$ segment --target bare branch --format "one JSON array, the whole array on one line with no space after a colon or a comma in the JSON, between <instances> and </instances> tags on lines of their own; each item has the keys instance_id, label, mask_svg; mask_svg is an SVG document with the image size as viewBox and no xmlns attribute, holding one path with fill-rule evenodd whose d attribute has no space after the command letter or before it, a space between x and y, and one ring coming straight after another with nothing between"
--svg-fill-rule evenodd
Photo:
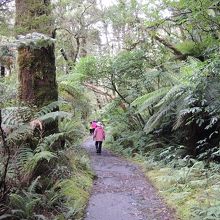
<instances>
[{"instance_id":1,"label":"bare branch","mask_svg":"<svg viewBox=\"0 0 220 220\"><path fill-rule=\"evenodd\" d=\"M111 100L115 98L114 95L112 95L102 89L101 88L89 83L84 82L83 85L85 86L89 89L93 91L102 95L107 96L111 98Z\"/></svg>"}]
</instances>

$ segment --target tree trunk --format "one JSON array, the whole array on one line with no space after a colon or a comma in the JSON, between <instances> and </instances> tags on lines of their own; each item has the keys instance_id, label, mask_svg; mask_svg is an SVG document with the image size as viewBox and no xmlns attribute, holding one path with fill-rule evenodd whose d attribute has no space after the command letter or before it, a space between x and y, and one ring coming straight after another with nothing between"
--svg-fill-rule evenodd
<instances>
[{"instance_id":1,"label":"tree trunk","mask_svg":"<svg viewBox=\"0 0 220 220\"><path fill-rule=\"evenodd\" d=\"M41 107L50 103L51 102L58 100L58 93L56 79L56 71L54 49L54 41L49 36L53 29L53 25L52 16L50 16L51 9L50 4L50 0L37 0L33 1L27 0L16 0L16 34L29 34L21 38L22 42L18 48L19 84L19 95L18 95L20 102L37 106L37 107ZM54 123L45 127L46 134L51 134L58 131L58 123L54 121ZM37 34L33 34L33 32L38 32Z\"/></svg>"},{"instance_id":2,"label":"tree trunk","mask_svg":"<svg viewBox=\"0 0 220 220\"><path fill-rule=\"evenodd\" d=\"M20 85L19 92L19 97L20 101L28 104L32 104L40 107L58 99L58 94L56 80L56 71L55 62L54 47L54 43L48 39L44 41L44 46L39 46L33 47L34 39L28 43L22 44L21 45L18 50L19 80ZM37 31L38 32L46 35L50 34L52 29L52 25L50 13L50 0L37 0L33 1L27 0L16 0L16 28L17 34L25 34ZM45 20L42 22L41 20Z\"/></svg>"},{"instance_id":3,"label":"tree trunk","mask_svg":"<svg viewBox=\"0 0 220 220\"><path fill-rule=\"evenodd\" d=\"M85 57L87 54L86 45L87 41L86 43L86 37L82 37L81 42L80 56L81 57Z\"/></svg>"},{"instance_id":4,"label":"tree trunk","mask_svg":"<svg viewBox=\"0 0 220 220\"><path fill-rule=\"evenodd\" d=\"M50 13L50 0L33 0L35 1L27 0L16 0L16 33L18 34L27 35L19 38L21 42L18 48L18 66L19 70L18 74L19 84L19 92L18 96L21 103L28 105L33 105L39 107L39 108L52 102L58 100L58 92L56 80L56 72L54 48L54 40L48 36L52 33L52 25ZM48 166L48 161L43 161L38 164L32 176L30 176L30 181L39 175L47 177L49 172L55 167L53 166ZM58 121L54 121L44 126L44 132L43 136L45 136L58 132ZM52 147L55 152L57 148L61 144L57 143ZM54 109L56 112L58 109Z\"/></svg>"},{"instance_id":5,"label":"tree trunk","mask_svg":"<svg viewBox=\"0 0 220 220\"><path fill-rule=\"evenodd\" d=\"M19 47L18 52L19 80L20 84L19 93L19 97L20 101L40 107L49 104L49 103L58 99L58 94L56 80L56 74L54 50L54 44L50 45L47 45L47 47L37 48L32 48L29 46Z\"/></svg>"}]
</instances>

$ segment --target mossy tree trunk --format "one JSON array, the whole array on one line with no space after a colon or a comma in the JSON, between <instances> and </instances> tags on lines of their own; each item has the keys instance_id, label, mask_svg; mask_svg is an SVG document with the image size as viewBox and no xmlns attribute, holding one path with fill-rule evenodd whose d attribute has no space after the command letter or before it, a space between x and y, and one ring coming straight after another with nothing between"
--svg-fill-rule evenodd
<instances>
[{"instance_id":1,"label":"mossy tree trunk","mask_svg":"<svg viewBox=\"0 0 220 220\"><path fill-rule=\"evenodd\" d=\"M50 5L50 0L37 0L33 1L27 0L16 0L16 33L24 35L33 33L34 32L48 36L48 40L44 40L44 45L40 44L41 39L36 42L36 39L28 39L27 43L20 45L18 51L18 64L19 70L18 74L19 84L19 99L22 103L39 107L46 105L58 99L58 95L56 79L56 71L54 49L54 43L50 40L50 36L49 36L52 32L53 25L53 20L50 14L51 10ZM59 129L54 129L54 125L50 126L45 128L47 135ZM51 127L51 132L49 131Z\"/></svg>"},{"instance_id":2,"label":"mossy tree trunk","mask_svg":"<svg viewBox=\"0 0 220 220\"><path fill-rule=\"evenodd\" d=\"M30 45L26 44L19 47L18 51L19 81L20 85L19 92L19 97L20 101L28 104L32 104L40 107L58 99L58 96L56 80L56 69L55 64L54 45L52 42L44 45L45 46L33 47L30 41ZM52 18L50 14L50 0L37 0L33 1L27 0L16 0L16 34L25 34L29 33L36 32L49 36L53 27L52 23Z\"/></svg>"},{"instance_id":3,"label":"mossy tree trunk","mask_svg":"<svg viewBox=\"0 0 220 220\"><path fill-rule=\"evenodd\" d=\"M52 19L50 15L50 0L16 0L16 31L17 35L24 35L26 36L18 38L21 42L18 48L18 63L19 95L18 95L20 102L29 105L33 105L39 107L39 108L52 102L58 100L58 92L56 80L56 68L55 64L54 41L49 37L52 32ZM50 171L55 167L49 166L47 160L42 160L37 166L31 177L26 182L35 178L39 175L46 177ZM44 136L58 132L58 122L56 121L44 126ZM57 149L58 142L54 148L54 152ZM33 32L37 32L37 34L33 34ZM58 109L54 109L55 112Z\"/></svg>"},{"instance_id":4,"label":"mossy tree trunk","mask_svg":"<svg viewBox=\"0 0 220 220\"><path fill-rule=\"evenodd\" d=\"M56 80L56 73L54 51L54 45L48 45L47 47L37 48L31 48L30 46L20 47L18 50L19 79L20 84L19 93L19 99L23 102L34 105L40 107L58 99L57 85Z\"/></svg>"}]
</instances>

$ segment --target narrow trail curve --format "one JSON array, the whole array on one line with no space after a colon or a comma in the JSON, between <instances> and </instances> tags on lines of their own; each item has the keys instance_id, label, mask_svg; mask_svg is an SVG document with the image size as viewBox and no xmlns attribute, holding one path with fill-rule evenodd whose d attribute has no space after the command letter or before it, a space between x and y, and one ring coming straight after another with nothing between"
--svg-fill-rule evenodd
<instances>
[{"instance_id":1,"label":"narrow trail curve","mask_svg":"<svg viewBox=\"0 0 220 220\"><path fill-rule=\"evenodd\" d=\"M97 155L95 151L94 143L90 138L85 142L83 146L89 154L92 162L92 167L96 174L97 178L94 183L92 192L86 212L84 220L175 220L172 210L167 207L159 196L153 186L149 183L144 175L140 170L137 165L133 164L110 153L106 150L103 150L102 155Z\"/></svg>"}]
</instances>

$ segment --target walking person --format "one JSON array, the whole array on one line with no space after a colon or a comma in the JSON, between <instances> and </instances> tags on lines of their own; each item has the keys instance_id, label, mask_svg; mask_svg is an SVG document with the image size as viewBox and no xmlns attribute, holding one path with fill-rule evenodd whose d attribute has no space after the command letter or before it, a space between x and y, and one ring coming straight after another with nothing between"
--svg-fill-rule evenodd
<instances>
[{"instance_id":1,"label":"walking person","mask_svg":"<svg viewBox=\"0 0 220 220\"><path fill-rule=\"evenodd\" d=\"M102 147L102 143L105 139L105 133L104 128L101 122L97 122L96 124L96 128L95 128L93 136L93 140L95 140L96 153L99 154L101 154Z\"/></svg>"},{"instance_id":2,"label":"walking person","mask_svg":"<svg viewBox=\"0 0 220 220\"><path fill-rule=\"evenodd\" d=\"M90 130L89 128L90 132L90 135L93 135L94 131L95 130L97 121L91 121L90 124Z\"/></svg>"}]
</instances>

